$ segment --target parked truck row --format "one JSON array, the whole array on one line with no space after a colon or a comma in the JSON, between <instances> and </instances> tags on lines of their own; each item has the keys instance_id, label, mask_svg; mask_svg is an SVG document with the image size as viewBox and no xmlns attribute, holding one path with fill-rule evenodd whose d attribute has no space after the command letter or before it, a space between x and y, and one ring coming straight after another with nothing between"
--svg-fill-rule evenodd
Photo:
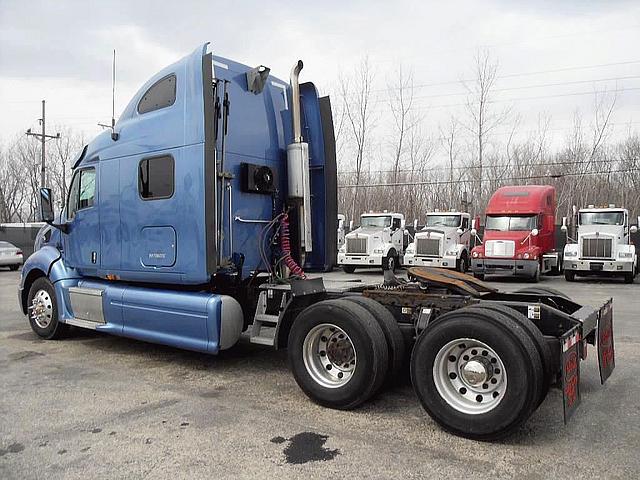
<instances>
[{"instance_id":1,"label":"parked truck row","mask_svg":"<svg viewBox=\"0 0 640 480\"><path fill-rule=\"evenodd\" d=\"M566 281L573 281L577 275L591 276L595 275L622 276L627 283L632 283L638 271L638 260L631 236L639 227L630 224L629 211L612 205L598 208L591 205L576 212L570 220L563 218L562 231L566 233L566 244L562 250L557 244L555 220L557 207L556 192L553 186L525 185L500 187L491 197L486 208L483 237L479 236L479 218L471 219L469 213L455 211L427 212L424 226L419 230L415 220L412 236L406 228L404 216L399 213L366 213L360 217L360 227L346 234L344 230L344 217L339 223L339 236L342 240L337 258L338 264L348 273L353 273L357 267L377 267L394 270L396 266L412 267L419 266L447 268L465 272L469 269L477 279L484 280L487 275L516 276L536 282L545 274L558 275L564 273Z\"/></svg>"},{"instance_id":2,"label":"parked truck row","mask_svg":"<svg viewBox=\"0 0 640 480\"><path fill-rule=\"evenodd\" d=\"M381 392L409 365L414 391L427 413L448 432L480 440L494 440L518 429L545 399L551 385L562 389L564 417L567 421L580 405L580 363L587 358L587 345L596 345L602 384L615 368L611 300L593 306L581 305L550 289L530 288L508 294L450 267L466 268L463 259L474 231L465 212L432 212L424 229L409 240L401 213L364 213L359 230L348 234L340 257L336 250L337 176L330 98L319 96L313 83L299 83L302 61L295 62L288 82L275 77L263 64L253 68L211 53L207 44L151 77L132 98L112 130L104 132L87 144L74 160L72 182L61 212L54 213L51 189L40 189L40 215L53 229L23 266L17 299L34 333L47 340L64 338L70 326L212 354L231 348L244 336L247 341L276 349L287 348L292 376L309 399L332 409L354 409ZM524 194L512 192L507 199L519 199L517 212L491 210L496 226L492 234L505 233L510 238L486 238L481 264L471 268L502 268L486 261L497 254L515 253L512 272L536 272L520 260L538 261L550 252L540 242L551 225L546 214L556 199L540 187L527 195L540 201L542 211L522 211ZM324 282L319 272L331 269L338 256L345 265L385 265L385 282ZM406 279L394 277L392 270L405 256L415 262ZM344 263L353 256L361 263Z\"/></svg>"}]
</instances>

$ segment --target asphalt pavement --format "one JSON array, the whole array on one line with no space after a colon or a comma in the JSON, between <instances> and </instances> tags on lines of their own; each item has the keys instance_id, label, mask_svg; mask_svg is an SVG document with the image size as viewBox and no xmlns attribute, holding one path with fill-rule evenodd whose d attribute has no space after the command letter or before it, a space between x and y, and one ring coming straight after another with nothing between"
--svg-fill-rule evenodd
<instances>
[{"instance_id":1,"label":"asphalt pavement","mask_svg":"<svg viewBox=\"0 0 640 480\"><path fill-rule=\"evenodd\" d=\"M636 478L640 469L640 284L627 285L617 280L583 280L569 284L560 277L543 278L541 284L561 290L580 302L596 305L614 296L616 368L605 387L600 385L594 348L582 366L582 403L569 425L563 425L561 393L553 389L541 406L515 434L499 443L482 443L459 438L442 431L421 408L407 379L382 393L362 407L350 412L328 410L311 403L297 386L288 369L285 352L252 345L245 341L216 357L80 330L61 342L39 340L18 308L16 290L20 272L0 271L0 479L61 478L319 478L541 478ZM371 270L348 275L336 271L326 277L375 280L381 273ZM524 285L514 281L494 282L501 290L514 290Z\"/></svg>"}]
</instances>

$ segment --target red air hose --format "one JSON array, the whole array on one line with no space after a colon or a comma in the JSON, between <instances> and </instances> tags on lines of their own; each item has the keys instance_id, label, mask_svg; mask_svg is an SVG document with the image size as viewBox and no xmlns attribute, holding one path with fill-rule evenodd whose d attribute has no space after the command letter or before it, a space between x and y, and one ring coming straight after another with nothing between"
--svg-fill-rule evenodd
<instances>
[{"instance_id":1,"label":"red air hose","mask_svg":"<svg viewBox=\"0 0 640 480\"><path fill-rule=\"evenodd\" d=\"M280 220L281 225L280 232L280 245L283 256L282 260L289 269L292 275L300 277L304 279L307 277L302 269L291 256L291 249L289 233L289 223L288 214L285 213Z\"/></svg>"}]
</instances>

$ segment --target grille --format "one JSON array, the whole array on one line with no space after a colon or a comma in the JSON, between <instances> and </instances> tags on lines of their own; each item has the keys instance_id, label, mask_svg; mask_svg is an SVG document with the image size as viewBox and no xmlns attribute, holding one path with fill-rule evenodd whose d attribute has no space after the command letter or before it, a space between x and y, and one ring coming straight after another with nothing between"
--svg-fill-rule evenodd
<instances>
[{"instance_id":1,"label":"grille","mask_svg":"<svg viewBox=\"0 0 640 480\"><path fill-rule=\"evenodd\" d=\"M347 253L366 254L367 252L367 238L347 238Z\"/></svg>"},{"instance_id":2,"label":"grille","mask_svg":"<svg viewBox=\"0 0 640 480\"><path fill-rule=\"evenodd\" d=\"M416 243L416 254L418 255L439 256L440 252L440 240L431 238L417 238Z\"/></svg>"},{"instance_id":3,"label":"grille","mask_svg":"<svg viewBox=\"0 0 640 480\"><path fill-rule=\"evenodd\" d=\"M608 238L582 238L582 257L591 258L612 258L612 239Z\"/></svg>"},{"instance_id":4,"label":"grille","mask_svg":"<svg viewBox=\"0 0 640 480\"><path fill-rule=\"evenodd\" d=\"M485 255L488 257L507 257L512 258L515 253L515 242L508 240L504 241L498 240L493 240L485 242Z\"/></svg>"}]
</instances>

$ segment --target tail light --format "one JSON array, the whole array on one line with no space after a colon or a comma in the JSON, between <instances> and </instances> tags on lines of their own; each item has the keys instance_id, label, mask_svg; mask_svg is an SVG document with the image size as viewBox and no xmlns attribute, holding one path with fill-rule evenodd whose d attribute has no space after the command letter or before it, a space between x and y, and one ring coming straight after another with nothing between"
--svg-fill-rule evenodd
<instances>
[{"instance_id":1,"label":"tail light","mask_svg":"<svg viewBox=\"0 0 640 480\"><path fill-rule=\"evenodd\" d=\"M19 249L16 253L16 255L23 255L23 252L20 250Z\"/></svg>"}]
</instances>

